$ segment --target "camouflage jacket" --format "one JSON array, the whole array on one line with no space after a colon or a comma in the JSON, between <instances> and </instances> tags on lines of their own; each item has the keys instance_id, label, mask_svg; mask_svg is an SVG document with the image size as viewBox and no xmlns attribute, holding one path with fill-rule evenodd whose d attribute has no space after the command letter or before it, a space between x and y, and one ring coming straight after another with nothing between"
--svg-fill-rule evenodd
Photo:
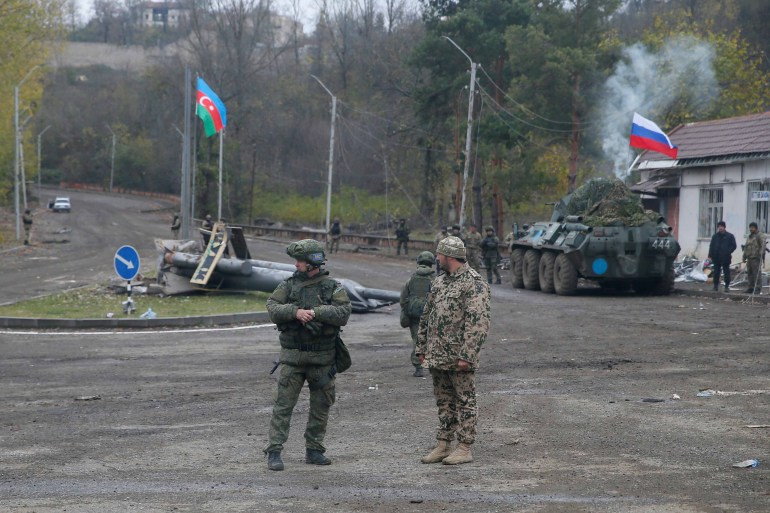
<instances>
[{"instance_id":1,"label":"camouflage jacket","mask_svg":"<svg viewBox=\"0 0 770 513\"><path fill-rule=\"evenodd\" d=\"M452 274L445 273L434 280L420 324L418 333L416 353L425 355L425 363L428 367L443 370L455 370L458 358L470 362L470 370L477 370L479 363L479 352L487 336L490 324L490 290L484 279L466 263Z\"/></svg>"},{"instance_id":2,"label":"camouflage jacket","mask_svg":"<svg viewBox=\"0 0 770 513\"><path fill-rule=\"evenodd\" d=\"M405 328L419 323L420 317L413 317L409 315L408 309L410 301L426 297L431 289L431 283L435 275L433 266L418 265L417 269L410 279L404 286L401 291L400 297L401 317L401 325Z\"/></svg>"},{"instance_id":3,"label":"camouflage jacket","mask_svg":"<svg viewBox=\"0 0 770 513\"><path fill-rule=\"evenodd\" d=\"M764 233L758 232L754 234L749 234L744 248L743 257L744 260L751 259L759 259L763 256L765 248L765 238Z\"/></svg>"},{"instance_id":4,"label":"camouflage jacket","mask_svg":"<svg viewBox=\"0 0 770 513\"><path fill-rule=\"evenodd\" d=\"M478 232L467 232L463 238L464 243L466 247L466 250L475 251L479 250L482 239L482 235Z\"/></svg>"},{"instance_id":5,"label":"camouflage jacket","mask_svg":"<svg viewBox=\"0 0 770 513\"><path fill-rule=\"evenodd\" d=\"M500 259L499 246L499 238L494 235L492 236L486 236L483 241L481 246L484 258L496 259Z\"/></svg>"},{"instance_id":6,"label":"camouflage jacket","mask_svg":"<svg viewBox=\"0 0 770 513\"><path fill-rule=\"evenodd\" d=\"M347 324L351 311L351 304L346 292L339 282L330 278L328 271L323 271L310 279L302 273L295 272L292 276L281 282L268 299L266 305L271 321L275 323L280 333L279 339L282 347L281 362L297 364L302 352L311 357L314 353L318 358L311 359L310 363L320 365L333 363L335 342L341 327ZM303 326L296 318L296 313L300 309L312 309L315 313L315 319Z\"/></svg>"}]
</instances>

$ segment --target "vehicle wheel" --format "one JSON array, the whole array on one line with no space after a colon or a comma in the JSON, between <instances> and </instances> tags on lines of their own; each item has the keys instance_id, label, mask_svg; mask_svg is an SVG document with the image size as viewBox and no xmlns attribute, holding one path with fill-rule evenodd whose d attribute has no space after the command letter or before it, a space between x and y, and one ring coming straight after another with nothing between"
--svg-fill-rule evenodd
<instances>
[{"instance_id":1,"label":"vehicle wheel","mask_svg":"<svg viewBox=\"0 0 770 513\"><path fill-rule=\"evenodd\" d=\"M529 290L539 290L540 286L539 277L539 264L541 255L539 251L530 249L525 252L523 263L523 275L524 287Z\"/></svg>"},{"instance_id":2,"label":"vehicle wheel","mask_svg":"<svg viewBox=\"0 0 770 513\"><path fill-rule=\"evenodd\" d=\"M512 286L519 289L524 288L523 271L523 263L525 250L521 249L513 249L511 256L511 270Z\"/></svg>"},{"instance_id":3,"label":"vehicle wheel","mask_svg":"<svg viewBox=\"0 0 770 513\"><path fill-rule=\"evenodd\" d=\"M651 291L652 294L657 295L670 295L674 288L674 283L675 273L673 267L668 269L665 275L657 281Z\"/></svg>"},{"instance_id":4,"label":"vehicle wheel","mask_svg":"<svg viewBox=\"0 0 770 513\"><path fill-rule=\"evenodd\" d=\"M577 270L572 262L565 254L561 253L556 258L554 264L554 286L556 294L561 295L574 295L577 289L578 275Z\"/></svg>"},{"instance_id":5,"label":"vehicle wheel","mask_svg":"<svg viewBox=\"0 0 770 513\"><path fill-rule=\"evenodd\" d=\"M554 264L556 257L556 253L549 251L545 251L541 256L538 269L539 269L539 283L541 291L548 293L552 293L555 291L554 284Z\"/></svg>"}]
</instances>

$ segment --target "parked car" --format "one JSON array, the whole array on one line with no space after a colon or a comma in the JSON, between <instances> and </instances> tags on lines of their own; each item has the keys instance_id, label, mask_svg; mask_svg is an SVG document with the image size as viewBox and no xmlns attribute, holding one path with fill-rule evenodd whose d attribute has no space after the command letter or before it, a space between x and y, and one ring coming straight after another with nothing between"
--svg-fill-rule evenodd
<instances>
[{"instance_id":1,"label":"parked car","mask_svg":"<svg viewBox=\"0 0 770 513\"><path fill-rule=\"evenodd\" d=\"M71 205L69 197L57 197L54 201L52 207L51 207L54 212L67 212L67 213L71 212Z\"/></svg>"}]
</instances>

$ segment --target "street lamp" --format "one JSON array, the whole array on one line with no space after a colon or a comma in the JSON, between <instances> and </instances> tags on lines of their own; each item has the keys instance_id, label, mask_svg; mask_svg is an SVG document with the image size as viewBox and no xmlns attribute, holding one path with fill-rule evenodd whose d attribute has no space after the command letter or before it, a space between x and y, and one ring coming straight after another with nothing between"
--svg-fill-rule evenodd
<instances>
[{"instance_id":1,"label":"street lamp","mask_svg":"<svg viewBox=\"0 0 770 513\"><path fill-rule=\"evenodd\" d=\"M334 137L335 131L336 109L337 100L336 96L315 76L311 75L323 88L332 98L332 112L331 117L330 140L327 189L326 212L326 230L327 238L330 231L330 211L332 186L333 166Z\"/></svg>"},{"instance_id":2,"label":"street lamp","mask_svg":"<svg viewBox=\"0 0 770 513\"><path fill-rule=\"evenodd\" d=\"M442 36L452 44L468 59L471 64L471 71L469 101L467 127L466 140L465 157L462 186L459 222L460 226L464 226L465 205L466 197L466 191L469 169L471 149L471 143L474 99L477 64L469 57L467 53L450 38L446 36Z\"/></svg>"},{"instance_id":3,"label":"street lamp","mask_svg":"<svg viewBox=\"0 0 770 513\"><path fill-rule=\"evenodd\" d=\"M113 189L114 169L115 151L116 139L116 135L107 123L106 126L112 135L112 140L111 163L111 170L110 177L109 192L111 193Z\"/></svg>"},{"instance_id":4,"label":"street lamp","mask_svg":"<svg viewBox=\"0 0 770 513\"><path fill-rule=\"evenodd\" d=\"M19 90L22 85L40 65L35 65L22 79L14 88L14 122L15 144L14 192L15 215L16 221L15 225L16 231L16 239L20 241L20 221L21 221L19 189L20 157L20 146L21 144L19 120Z\"/></svg>"},{"instance_id":5,"label":"street lamp","mask_svg":"<svg viewBox=\"0 0 770 513\"><path fill-rule=\"evenodd\" d=\"M41 138L43 134L51 128L51 125L48 125L41 131L37 135L37 151L38 173L38 197L41 198L41 188L42 182L41 175L42 177L41 156Z\"/></svg>"}]
</instances>

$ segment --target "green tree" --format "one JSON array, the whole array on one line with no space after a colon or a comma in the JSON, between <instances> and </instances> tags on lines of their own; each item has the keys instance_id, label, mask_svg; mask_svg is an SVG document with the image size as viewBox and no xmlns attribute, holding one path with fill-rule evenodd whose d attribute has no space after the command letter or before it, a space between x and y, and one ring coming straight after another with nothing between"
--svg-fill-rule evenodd
<instances>
[{"instance_id":1,"label":"green tree","mask_svg":"<svg viewBox=\"0 0 770 513\"><path fill-rule=\"evenodd\" d=\"M27 0L5 0L0 3L0 92L8 101L0 102L0 167L3 171L0 175L0 202L7 201L14 182L13 173L4 171L14 169L14 89L26 76L26 80L19 90L19 108L24 118L35 113L43 89L38 81L43 74L43 68L34 68L44 64L53 47L53 42L59 38L63 15L59 1ZM25 139L30 136L24 132Z\"/></svg>"}]
</instances>

